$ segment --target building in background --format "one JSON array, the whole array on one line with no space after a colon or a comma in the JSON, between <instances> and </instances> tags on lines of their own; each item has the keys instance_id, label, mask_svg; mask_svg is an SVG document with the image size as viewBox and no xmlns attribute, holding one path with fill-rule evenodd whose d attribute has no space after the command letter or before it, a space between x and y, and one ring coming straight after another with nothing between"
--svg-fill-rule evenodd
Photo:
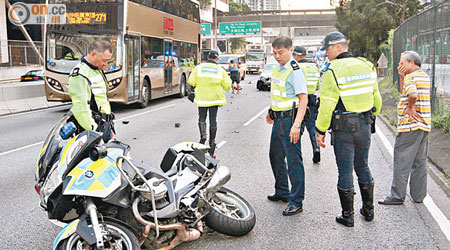
<instances>
[{"instance_id":1,"label":"building in background","mask_svg":"<svg viewBox=\"0 0 450 250\"><path fill-rule=\"evenodd\" d=\"M280 9L280 0L236 0L234 1L241 4L245 4L244 3L248 5L252 11L271 10L276 10Z\"/></svg>"},{"instance_id":2,"label":"building in background","mask_svg":"<svg viewBox=\"0 0 450 250\"><path fill-rule=\"evenodd\" d=\"M209 34L204 34L202 37L202 50L209 50L215 48L214 31L215 33L214 20L214 16L216 5L217 2L217 14L220 15L220 13L229 12L229 0L211 0L211 5L204 7L206 8L200 9L200 15L201 23L204 24L210 24L211 26L211 33ZM218 43L219 45L223 43L223 41L219 41ZM209 38L204 38L204 37L208 37Z\"/></svg>"}]
</instances>

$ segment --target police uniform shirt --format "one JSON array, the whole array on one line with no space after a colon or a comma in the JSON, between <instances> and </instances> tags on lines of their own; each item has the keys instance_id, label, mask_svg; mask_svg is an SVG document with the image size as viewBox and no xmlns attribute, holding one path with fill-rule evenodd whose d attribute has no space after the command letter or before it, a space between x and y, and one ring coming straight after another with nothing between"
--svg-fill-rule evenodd
<instances>
[{"instance_id":1,"label":"police uniform shirt","mask_svg":"<svg viewBox=\"0 0 450 250\"><path fill-rule=\"evenodd\" d=\"M293 72L287 77L285 88L286 86L286 91L287 97L291 98L295 98L299 94L306 94L307 96L307 85L304 73L300 68L296 69L294 68ZM297 63L294 58L290 58L292 59L283 66L280 65L282 64L278 64L278 72L283 72L287 70L291 67L291 62Z\"/></svg>"}]
</instances>

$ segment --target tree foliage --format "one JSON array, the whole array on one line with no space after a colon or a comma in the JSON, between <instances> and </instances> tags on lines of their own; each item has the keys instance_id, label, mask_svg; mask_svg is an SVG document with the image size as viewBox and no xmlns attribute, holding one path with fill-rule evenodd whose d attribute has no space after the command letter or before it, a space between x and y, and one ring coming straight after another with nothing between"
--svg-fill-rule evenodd
<instances>
[{"instance_id":1,"label":"tree foliage","mask_svg":"<svg viewBox=\"0 0 450 250\"><path fill-rule=\"evenodd\" d=\"M232 1L230 1L229 4L229 11L232 12L246 12L251 11L251 9L248 5L244 3L242 4Z\"/></svg>"},{"instance_id":2,"label":"tree foliage","mask_svg":"<svg viewBox=\"0 0 450 250\"><path fill-rule=\"evenodd\" d=\"M250 7L246 4L240 4L233 1L230 1L229 4L229 11L232 12L244 12L251 11ZM246 42L244 38L230 38L229 41L231 44L231 50L234 52L238 51L240 49L244 46L245 46Z\"/></svg>"},{"instance_id":3,"label":"tree foliage","mask_svg":"<svg viewBox=\"0 0 450 250\"><path fill-rule=\"evenodd\" d=\"M336 28L347 36L350 42L350 49L356 53L365 56L372 61L376 61L380 54L379 50L379 46L385 42L389 36L389 31L397 27L408 18L416 14L422 7L419 0L339 0L339 5L336 9L337 21Z\"/></svg>"},{"instance_id":4,"label":"tree foliage","mask_svg":"<svg viewBox=\"0 0 450 250\"><path fill-rule=\"evenodd\" d=\"M201 9L205 9L211 5L211 0L199 0L200 7Z\"/></svg>"}]
</instances>

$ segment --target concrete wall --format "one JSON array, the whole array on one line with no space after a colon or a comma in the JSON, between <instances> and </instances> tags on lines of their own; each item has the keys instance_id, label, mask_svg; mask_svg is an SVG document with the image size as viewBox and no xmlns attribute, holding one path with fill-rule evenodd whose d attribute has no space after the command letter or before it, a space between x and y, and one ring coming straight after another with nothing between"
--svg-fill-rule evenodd
<instances>
[{"instance_id":1,"label":"concrete wall","mask_svg":"<svg viewBox=\"0 0 450 250\"><path fill-rule=\"evenodd\" d=\"M34 110L57 106L65 104L66 103L54 102L47 102L45 95L44 81L27 83L8 84L0 85L0 116L10 114L17 113Z\"/></svg>"},{"instance_id":2,"label":"concrete wall","mask_svg":"<svg viewBox=\"0 0 450 250\"><path fill-rule=\"evenodd\" d=\"M20 79L20 76L24 74L28 71L32 70L43 69L43 66L16 66L12 67L0 67L0 82L1 80L12 79Z\"/></svg>"}]
</instances>

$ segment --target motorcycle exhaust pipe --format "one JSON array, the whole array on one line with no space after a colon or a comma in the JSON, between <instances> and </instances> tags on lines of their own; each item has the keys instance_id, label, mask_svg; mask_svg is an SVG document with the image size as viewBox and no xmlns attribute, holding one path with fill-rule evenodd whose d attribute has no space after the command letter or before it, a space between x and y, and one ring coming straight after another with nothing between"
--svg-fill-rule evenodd
<instances>
[{"instance_id":1,"label":"motorcycle exhaust pipe","mask_svg":"<svg viewBox=\"0 0 450 250\"><path fill-rule=\"evenodd\" d=\"M218 191L223 187L223 185L229 181L231 177L231 173L228 167L224 166L219 166L214 173L208 184L205 189L205 198L208 200Z\"/></svg>"}]
</instances>

